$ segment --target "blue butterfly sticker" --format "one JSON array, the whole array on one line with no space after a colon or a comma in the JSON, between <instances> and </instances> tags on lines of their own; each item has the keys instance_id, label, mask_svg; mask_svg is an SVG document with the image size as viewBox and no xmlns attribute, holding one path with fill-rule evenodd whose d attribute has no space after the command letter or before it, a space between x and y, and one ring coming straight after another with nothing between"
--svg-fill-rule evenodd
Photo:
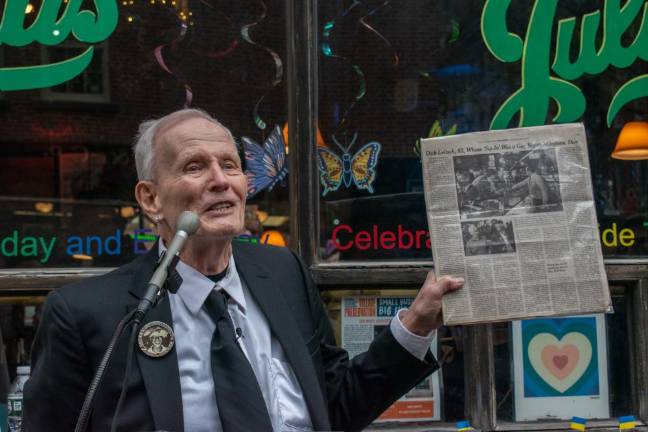
<instances>
[{"instance_id":1,"label":"blue butterfly sticker","mask_svg":"<svg viewBox=\"0 0 648 432\"><path fill-rule=\"evenodd\" d=\"M248 199L265 189L272 190L275 185L286 177L288 170L283 136L280 128L277 124L262 146L249 137L241 137L247 165L246 174L248 181Z\"/></svg>"},{"instance_id":2,"label":"blue butterfly sticker","mask_svg":"<svg viewBox=\"0 0 648 432\"><path fill-rule=\"evenodd\" d=\"M341 145L333 135L333 142L342 150L342 158L327 148L318 147L318 161L321 183L323 187L322 196L325 196L329 192L338 190L343 183L348 189L353 182L358 189L362 190L366 190L370 193L374 192L372 185L376 177L376 167L381 147L380 143L373 141L366 144L351 157L350 150L358 137L355 133L350 143L346 148Z\"/></svg>"}]
</instances>

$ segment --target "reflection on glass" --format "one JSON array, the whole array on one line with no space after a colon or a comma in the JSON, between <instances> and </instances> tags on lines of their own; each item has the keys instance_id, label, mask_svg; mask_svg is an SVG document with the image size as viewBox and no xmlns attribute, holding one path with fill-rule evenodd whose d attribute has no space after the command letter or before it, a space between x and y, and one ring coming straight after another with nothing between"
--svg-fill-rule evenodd
<instances>
[{"instance_id":1,"label":"reflection on glass","mask_svg":"<svg viewBox=\"0 0 648 432\"><path fill-rule=\"evenodd\" d=\"M32 344L36 329L40 321L41 309L44 297L14 297L3 299L0 303L0 348L4 345L4 350L0 350L0 354L6 357L0 360L0 368L2 368L6 367L11 381L15 378L17 366L29 364ZM1 369L0 374L5 373Z\"/></svg>"},{"instance_id":2,"label":"reflection on glass","mask_svg":"<svg viewBox=\"0 0 648 432\"><path fill-rule=\"evenodd\" d=\"M243 136L257 144L262 157L269 151L276 158L285 157L287 146L281 134L276 146L267 145L273 130L286 126L285 63L285 2L277 0L253 2L147 0L119 2L118 25L103 42L93 45L92 59L80 73L51 87L3 92L3 120L0 124L0 181L5 186L0 194L0 268L37 267L117 266L130 260L148 248L156 239L151 224L141 216L134 199L133 188L137 180L130 148L139 123L188 106L204 109L228 127L240 142ZM249 201L260 215L250 226L242 241L265 241L262 236L265 231L278 231L271 242L289 241L287 172L258 186L256 193ZM47 64L68 60L86 51L89 45L70 35L59 43L52 45L2 46L2 67L17 67ZM36 2L25 18L25 26L33 23L42 5ZM256 179L270 173L256 170ZM84 2L83 9L92 9L92 2Z\"/></svg>"},{"instance_id":3,"label":"reflection on glass","mask_svg":"<svg viewBox=\"0 0 648 432\"><path fill-rule=\"evenodd\" d=\"M443 407L443 420L450 422L461 420L465 418L464 408L465 402L464 359L463 326L444 327L438 328L439 347L440 349L438 361L441 366L442 386L443 397L442 401Z\"/></svg>"},{"instance_id":4,"label":"reflection on glass","mask_svg":"<svg viewBox=\"0 0 648 432\"><path fill-rule=\"evenodd\" d=\"M319 2L319 128L322 138L317 151L321 197L320 256L323 261L430 259L430 251L423 242L410 244L408 232L427 231L418 143L419 138L489 129L498 111L522 85L522 59L507 62L495 56L484 40L481 16L487 2L494 9L499 2L476 0L414 0L406 2ZM585 124L604 254L608 256L648 256L647 232L648 162L611 160L610 155L622 126L629 121L648 119L645 98L625 105L609 127L604 114L617 91L631 79L646 73L646 63L635 62L624 68L609 68L597 74L581 74L569 81L586 103L580 120ZM461 195L462 208L467 211L492 211L500 214L513 209L545 209L560 203L551 155L544 155L523 166L516 160L486 160L478 166L455 166L457 179L465 188L483 174L490 176L493 189L477 201L467 189ZM557 48L554 42L559 20L574 17L576 21L601 9L597 2L560 2L546 22L552 23L548 69ZM505 22L496 24L525 39L534 3L545 16L553 11L537 2L511 2ZM642 22L638 17L622 36L621 46L630 45ZM546 115L541 112L537 122L549 124L558 112L558 105L548 102ZM541 83L527 82L526 96L544 100L548 93L540 90L529 96ZM547 191L528 198L526 177L532 177L535 189ZM380 152L363 152L368 143L380 143ZM579 44L575 39L570 46L573 59L577 59ZM507 126L514 127L520 119L516 113ZM545 73L527 64L527 72ZM538 172L527 175L527 166ZM477 187L487 187L485 179ZM562 93L555 99L565 101ZM482 168L482 174L470 172Z\"/></svg>"}]
</instances>

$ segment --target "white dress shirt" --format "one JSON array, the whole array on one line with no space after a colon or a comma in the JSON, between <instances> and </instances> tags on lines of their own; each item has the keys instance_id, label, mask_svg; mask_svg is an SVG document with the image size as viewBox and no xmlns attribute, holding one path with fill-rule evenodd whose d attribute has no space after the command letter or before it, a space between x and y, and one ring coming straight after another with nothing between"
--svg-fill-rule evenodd
<instances>
[{"instance_id":1,"label":"white dress shirt","mask_svg":"<svg viewBox=\"0 0 648 432\"><path fill-rule=\"evenodd\" d=\"M177 264L177 270L183 281L176 295L169 294L177 354L182 398L184 425L185 432L215 432L222 431L214 389L210 357L211 341L215 325L202 305L212 290L225 290L231 298L228 307L234 326L241 329L241 346L255 373L275 431L297 431L312 430L312 425L300 385L279 342L272 334L267 320L238 274L233 257L230 258L227 274L216 284L207 277L181 261ZM432 341L434 333L425 338L411 333L405 329L398 317L389 324L395 339L417 358L423 359Z\"/></svg>"}]
</instances>

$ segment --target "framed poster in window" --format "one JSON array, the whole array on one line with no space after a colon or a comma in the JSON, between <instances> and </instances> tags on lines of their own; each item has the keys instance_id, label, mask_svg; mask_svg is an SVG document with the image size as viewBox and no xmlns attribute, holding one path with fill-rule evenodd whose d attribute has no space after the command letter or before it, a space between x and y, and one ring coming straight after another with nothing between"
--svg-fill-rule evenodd
<instances>
[{"instance_id":1,"label":"framed poster in window","mask_svg":"<svg viewBox=\"0 0 648 432\"><path fill-rule=\"evenodd\" d=\"M536 319L513 322L512 330L513 346L513 367L515 398L515 421L546 419L568 419L574 416L590 419L599 418L610 418L607 367L607 346L604 315L603 314L547 319Z\"/></svg>"}]
</instances>

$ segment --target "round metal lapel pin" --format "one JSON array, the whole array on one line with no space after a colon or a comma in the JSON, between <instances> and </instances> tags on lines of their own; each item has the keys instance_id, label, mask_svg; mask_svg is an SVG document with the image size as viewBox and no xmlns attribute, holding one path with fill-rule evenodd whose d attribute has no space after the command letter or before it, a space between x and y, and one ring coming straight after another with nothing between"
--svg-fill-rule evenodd
<instances>
[{"instance_id":1,"label":"round metal lapel pin","mask_svg":"<svg viewBox=\"0 0 648 432\"><path fill-rule=\"evenodd\" d=\"M143 326L139 332L138 337L138 343L142 352L148 356L156 358L165 356L167 354L171 351L174 345L175 336L171 327L165 323L160 321L152 321Z\"/></svg>"}]
</instances>

